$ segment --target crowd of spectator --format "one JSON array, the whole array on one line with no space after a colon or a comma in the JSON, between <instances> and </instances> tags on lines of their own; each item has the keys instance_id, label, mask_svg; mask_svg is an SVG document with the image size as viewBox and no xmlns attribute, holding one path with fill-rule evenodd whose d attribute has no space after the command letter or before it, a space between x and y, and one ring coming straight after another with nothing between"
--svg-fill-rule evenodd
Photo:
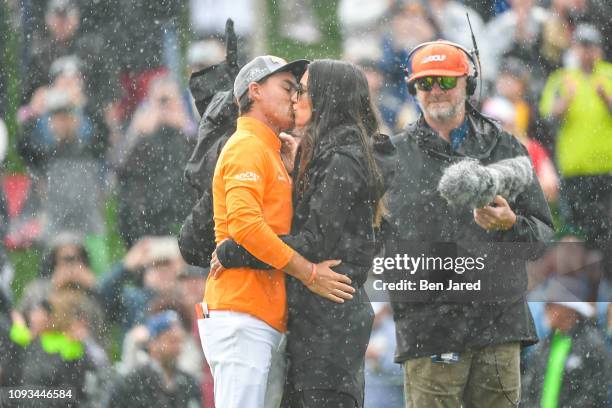
<instances>
[{"instance_id":1,"label":"crowd of spectator","mask_svg":"<svg viewBox=\"0 0 612 408\"><path fill-rule=\"evenodd\" d=\"M16 300L10 288L14 272L3 247L0 254L0 386L24 385L71 388L80 406L186 406L212 407L212 381L198 338L193 305L202 299L207 271L187 265L180 256L175 235L199 197L183 178L183 170L197 139L199 116L185 85L189 75L224 59L223 31L226 17L234 18L241 61L248 60L267 18L258 1L166 0L72 0L8 1L2 7L9 28L18 39L20 75L15 134L7 134L9 75L0 66L0 159L5 159L10 142L26 167L25 183L15 175L4 174L4 194L0 194L0 233L10 251L30 248L43 254L38 273ZM365 72L385 133L394 133L419 116L419 108L405 86L410 48L422 42L445 38L472 50L474 46L466 12L478 46L479 83L473 102L525 145L546 197L555 214L559 241L567 244L529 266L537 301L531 304L543 342L524 356L526 399L539 403L548 367L547 355L569 335L575 343L565 368L568 375L560 390L563 406L573 406L578 389L588 389L595 407L611 395L612 309L610 305L612 270L612 67L612 4L604 0L337 0L336 15L342 37L342 58L357 63ZM375 304L376 317L366 360L366 407L402 405L402 371L393 361L394 327L389 304ZM327 40L315 1L278 0L274 3L279 15L278 35L291 43L310 45ZM107 250L110 231L118 231L127 254L113 264ZM570 287L574 303L547 302L547 285ZM116 202L117 220L107 217L107 203ZM4 35L0 47L8 46Z\"/></svg>"}]
</instances>

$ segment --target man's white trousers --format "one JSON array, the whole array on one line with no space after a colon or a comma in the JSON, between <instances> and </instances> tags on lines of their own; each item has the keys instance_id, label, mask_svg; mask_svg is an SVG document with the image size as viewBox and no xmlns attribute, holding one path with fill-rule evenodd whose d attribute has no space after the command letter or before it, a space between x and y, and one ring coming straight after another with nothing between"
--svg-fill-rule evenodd
<instances>
[{"instance_id":1,"label":"man's white trousers","mask_svg":"<svg viewBox=\"0 0 612 408\"><path fill-rule=\"evenodd\" d=\"M214 379L214 392L215 406L221 408L278 408L281 402L285 379L286 362L285 357L286 335L276 330L261 320L245 313L226 311L210 311L209 317L197 321L203 349Z\"/></svg>"}]
</instances>

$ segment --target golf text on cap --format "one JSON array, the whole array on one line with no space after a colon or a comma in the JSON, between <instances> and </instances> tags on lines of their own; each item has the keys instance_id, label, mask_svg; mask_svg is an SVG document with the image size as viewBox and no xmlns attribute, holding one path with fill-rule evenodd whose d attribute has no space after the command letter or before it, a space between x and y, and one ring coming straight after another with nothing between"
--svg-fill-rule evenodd
<instances>
[{"instance_id":1,"label":"golf text on cap","mask_svg":"<svg viewBox=\"0 0 612 408\"><path fill-rule=\"evenodd\" d=\"M247 81L251 82L256 80L260 77L269 73L274 70L274 66L269 66L271 67L258 69L256 68L251 70L247 75ZM284 59L274 56L268 56L271 63L281 66L288 64Z\"/></svg>"},{"instance_id":2,"label":"golf text on cap","mask_svg":"<svg viewBox=\"0 0 612 408\"><path fill-rule=\"evenodd\" d=\"M422 65L425 64L432 62L441 62L447 59L446 55L433 55L426 57L421 63Z\"/></svg>"}]
</instances>

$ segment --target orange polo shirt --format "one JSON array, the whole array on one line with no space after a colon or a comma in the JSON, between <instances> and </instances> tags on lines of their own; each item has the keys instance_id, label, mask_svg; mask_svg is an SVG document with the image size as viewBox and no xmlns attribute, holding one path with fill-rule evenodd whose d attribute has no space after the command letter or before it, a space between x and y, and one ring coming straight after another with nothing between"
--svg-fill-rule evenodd
<instances>
[{"instance_id":1,"label":"orange polo shirt","mask_svg":"<svg viewBox=\"0 0 612 408\"><path fill-rule=\"evenodd\" d=\"M266 271L249 268L232 268L223 271L217 279L209 277L206 283L205 300L210 310L232 310L250 314L264 321L274 328L282 332L286 331L286 305L285 274L279 270L287 265L295 252L277 236L290 233L292 214L292 183L280 157L281 141L272 129L260 121L249 117L239 117L237 124L237 129L223 148L216 165L213 181L213 199L216 243L231 237L257 258L278 269Z\"/></svg>"}]
</instances>

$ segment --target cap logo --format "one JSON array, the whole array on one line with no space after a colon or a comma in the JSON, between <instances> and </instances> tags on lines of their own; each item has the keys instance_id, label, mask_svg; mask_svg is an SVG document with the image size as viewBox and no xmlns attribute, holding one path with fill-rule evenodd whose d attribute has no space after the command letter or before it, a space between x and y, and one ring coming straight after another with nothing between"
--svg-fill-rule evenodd
<instances>
[{"instance_id":1,"label":"cap logo","mask_svg":"<svg viewBox=\"0 0 612 408\"><path fill-rule=\"evenodd\" d=\"M258 68L254 68L246 73L246 82L250 82L254 81L259 77L266 74L268 72L264 69Z\"/></svg>"},{"instance_id":2,"label":"cap logo","mask_svg":"<svg viewBox=\"0 0 612 408\"><path fill-rule=\"evenodd\" d=\"M430 55L423 59L421 63L422 65L425 64L432 62L441 62L445 60L446 60L447 56L445 55Z\"/></svg>"},{"instance_id":3,"label":"cap logo","mask_svg":"<svg viewBox=\"0 0 612 408\"><path fill-rule=\"evenodd\" d=\"M274 56L270 56L270 59L272 63L277 64L286 64L286 61L279 57Z\"/></svg>"}]
</instances>

